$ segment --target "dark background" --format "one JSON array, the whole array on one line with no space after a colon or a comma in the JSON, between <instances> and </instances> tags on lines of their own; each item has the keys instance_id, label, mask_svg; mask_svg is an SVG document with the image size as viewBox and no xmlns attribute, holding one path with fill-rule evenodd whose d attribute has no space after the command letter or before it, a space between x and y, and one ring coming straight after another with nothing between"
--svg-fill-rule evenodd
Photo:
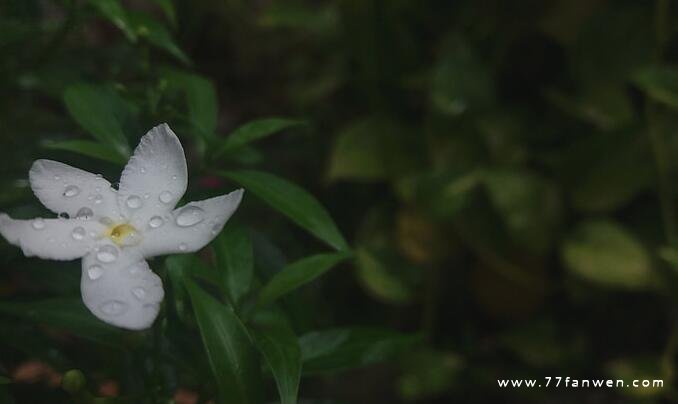
<instances>
[{"instance_id":1,"label":"dark background","mask_svg":"<svg viewBox=\"0 0 678 404\"><path fill-rule=\"evenodd\" d=\"M46 157L116 178L122 165L54 148L50 142L92 138L63 100L65 91L78 82L102 86L124 101L133 118L124 130L132 147L146 130L165 120L175 129L187 150L193 197L237 186L212 176L212 170L245 167L268 171L304 187L324 205L355 252L355 257L285 298L285 309L298 335L316 329L353 326L379 327L421 336L419 341L357 369L304 376L299 391L303 403L488 402L548 402L555 403L678 402L676 383L678 348L678 247L675 192L678 149L678 5L668 0L644 1L567 0L555 1L426 1L404 0L258 1L233 0L120 1L125 12L141 14L134 26L124 26L104 11L114 1L1 0L0 11L0 210L25 218L44 213L25 182L31 162ZM178 389L210 400L210 382L184 377L179 365L165 381L129 382L130 368L144 367L144 350L115 361L107 349L55 324L0 310L0 373L21 380L5 388L17 403L69 402L58 386L59 375L71 368L82 369L94 395L132 395L158 388L165 403ZM19 249L0 242L0 299L4 304L78 295L79 263L58 263L23 258ZM214 159L186 109L195 80L174 88L177 71L215 89L218 101L217 135L220 139L247 122L273 115L306 121L231 154ZM324 246L249 194L236 218L288 260L322 250ZM496 379L542 377L664 379L663 389L563 388L498 388ZM266 382L267 399L277 400L273 383ZM255 260L264 260L262 247L255 246Z\"/></svg>"}]
</instances>

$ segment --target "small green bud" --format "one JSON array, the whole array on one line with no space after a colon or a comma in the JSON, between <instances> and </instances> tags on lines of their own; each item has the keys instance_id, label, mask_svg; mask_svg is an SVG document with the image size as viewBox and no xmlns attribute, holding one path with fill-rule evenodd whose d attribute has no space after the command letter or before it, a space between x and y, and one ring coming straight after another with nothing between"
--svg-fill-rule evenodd
<instances>
[{"instance_id":1,"label":"small green bud","mask_svg":"<svg viewBox=\"0 0 678 404\"><path fill-rule=\"evenodd\" d=\"M80 392L84 388L86 384L85 376L80 370L74 369L75 370L70 370L65 373L62 380L62 388L67 392L71 394L75 394Z\"/></svg>"}]
</instances>

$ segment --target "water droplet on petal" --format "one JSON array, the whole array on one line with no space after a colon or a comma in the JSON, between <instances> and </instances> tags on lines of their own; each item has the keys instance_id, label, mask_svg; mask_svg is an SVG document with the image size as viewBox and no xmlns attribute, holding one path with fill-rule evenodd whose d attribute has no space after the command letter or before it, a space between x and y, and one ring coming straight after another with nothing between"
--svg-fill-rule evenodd
<instances>
[{"instance_id":1,"label":"water droplet on petal","mask_svg":"<svg viewBox=\"0 0 678 404\"><path fill-rule=\"evenodd\" d=\"M146 292L144 288L142 287L137 287L132 290L133 295L140 300L143 300L146 296Z\"/></svg>"},{"instance_id":2,"label":"water droplet on petal","mask_svg":"<svg viewBox=\"0 0 678 404\"><path fill-rule=\"evenodd\" d=\"M189 227L198 224L204 220L204 211L200 208L196 206L186 206L181 210L176 218L176 222L178 226L185 227Z\"/></svg>"},{"instance_id":3,"label":"water droplet on petal","mask_svg":"<svg viewBox=\"0 0 678 404\"><path fill-rule=\"evenodd\" d=\"M58 181L62 178L58 175L54 175L54 177L53 177L55 181Z\"/></svg>"},{"instance_id":4,"label":"water droplet on petal","mask_svg":"<svg viewBox=\"0 0 678 404\"><path fill-rule=\"evenodd\" d=\"M140 171L142 174L146 173L146 168L142 167L141 167Z\"/></svg>"},{"instance_id":5,"label":"water droplet on petal","mask_svg":"<svg viewBox=\"0 0 678 404\"><path fill-rule=\"evenodd\" d=\"M70 185L66 187L63 193L63 196L66 197L73 197L79 194L80 192L80 188L74 185Z\"/></svg>"},{"instance_id":6,"label":"water droplet on petal","mask_svg":"<svg viewBox=\"0 0 678 404\"><path fill-rule=\"evenodd\" d=\"M121 301L115 300L103 303L100 307L100 309L105 315L115 316L123 314L126 310L127 304Z\"/></svg>"},{"instance_id":7,"label":"water droplet on petal","mask_svg":"<svg viewBox=\"0 0 678 404\"><path fill-rule=\"evenodd\" d=\"M144 199L148 199L150 198L150 194L149 193L145 193L147 194L144 194Z\"/></svg>"},{"instance_id":8,"label":"water droplet on petal","mask_svg":"<svg viewBox=\"0 0 678 404\"><path fill-rule=\"evenodd\" d=\"M187 245L185 243L181 243L179 246L179 250L182 251L186 251L187 249Z\"/></svg>"},{"instance_id":9,"label":"water droplet on petal","mask_svg":"<svg viewBox=\"0 0 678 404\"><path fill-rule=\"evenodd\" d=\"M172 178L173 180L177 180L178 178L178 176L177 175L173 175Z\"/></svg>"},{"instance_id":10,"label":"water droplet on petal","mask_svg":"<svg viewBox=\"0 0 678 404\"><path fill-rule=\"evenodd\" d=\"M108 263L112 262L116 260L118 256L118 252L117 248L111 245L105 245L99 249L96 256L98 260L104 263Z\"/></svg>"},{"instance_id":11,"label":"water droplet on petal","mask_svg":"<svg viewBox=\"0 0 678 404\"><path fill-rule=\"evenodd\" d=\"M102 267L98 265L92 265L87 269L88 276L91 280L95 280L99 278L103 275L104 271Z\"/></svg>"},{"instance_id":12,"label":"water droplet on petal","mask_svg":"<svg viewBox=\"0 0 678 404\"><path fill-rule=\"evenodd\" d=\"M43 219L42 218L38 218L32 221L32 227L36 230L41 230L45 228L45 223Z\"/></svg>"},{"instance_id":13,"label":"water droplet on petal","mask_svg":"<svg viewBox=\"0 0 678 404\"><path fill-rule=\"evenodd\" d=\"M164 223L164 221L162 217L158 216L153 216L149 221L149 226L152 228L157 228L161 227Z\"/></svg>"},{"instance_id":14,"label":"water droplet on petal","mask_svg":"<svg viewBox=\"0 0 678 404\"><path fill-rule=\"evenodd\" d=\"M160 193L159 198L161 202L166 203L166 204L171 202L173 198L173 196L171 192L169 191L164 191Z\"/></svg>"},{"instance_id":15,"label":"water droplet on petal","mask_svg":"<svg viewBox=\"0 0 678 404\"><path fill-rule=\"evenodd\" d=\"M103 199L102 195L98 194L94 196L94 203L96 204L100 204L103 200Z\"/></svg>"},{"instance_id":16,"label":"water droplet on petal","mask_svg":"<svg viewBox=\"0 0 678 404\"><path fill-rule=\"evenodd\" d=\"M90 208L86 207L81 207L78 211L76 215L76 218L84 220L88 220L92 218L93 216L93 212Z\"/></svg>"},{"instance_id":17,"label":"water droplet on petal","mask_svg":"<svg viewBox=\"0 0 678 404\"><path fill-rule=\"evenodd\" d=\"M82 227L79 226L74 229L73 230L71 234L72 238L76 240L83 240L86 235L86 230Z\"/></svg>"},{"instance_id":18,"label":"water droplet on petal","mask_svg":"<svg viewBox=\"0 0 678 404\"><path fill-rule=\"evenodd\" d=\"M137 209L141 207L143 203L142 199L138 196L134 195L128 197L126 203L128 207L133 209Z\"/></svg>"},{"instance_id":19,"label":"water droplet on petal","mask_svg":"<svg viewBox=\"0 0 678 404\"><path fill-rule=\"evenodd\" d=\"M110 218L106 216L99 218L99 222L105 226L110 226L114 224L113 220Z\"/></svg>"}]
</instances>

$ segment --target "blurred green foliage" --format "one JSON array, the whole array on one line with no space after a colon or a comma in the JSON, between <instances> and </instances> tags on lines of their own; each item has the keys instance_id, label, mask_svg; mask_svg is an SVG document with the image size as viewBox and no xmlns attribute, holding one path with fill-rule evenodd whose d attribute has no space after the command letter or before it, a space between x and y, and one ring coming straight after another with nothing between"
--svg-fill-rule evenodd
<instances>
[{"instance_id":1,"label":"blurred green foliage","mask_svg":"<svg viewBox=\"0 0 678 404\"><path fill-rule=\"evenodd\" d=\"M0 402L166 403L188 390L198 402L366 402L672 402L678 400L678 237L676 209L678 138L678 5L668 0L443 1L385 0L269 0L253 2L234 0L0 0L0 103L0 209L23 219L45 213L27 187L27 171L34 159L48 157L115 178L145 129L167 121L185 143L191 178L186 200L217 195L240 185L248 190L244 203L219 237L200 254L157 259L150 265L163 279L167 296L154 329L137 334L108 327L87 313L79 298L79 264L25 259L17 249L0 242ZM633 389L499 388L496 379L542 379L546 377L664 379L664 388ZM36 360L63 375L64 389L17 380L17 368ZM116 398L103 398L111 381L117 386Z\"/></svg>"}]
</instances>

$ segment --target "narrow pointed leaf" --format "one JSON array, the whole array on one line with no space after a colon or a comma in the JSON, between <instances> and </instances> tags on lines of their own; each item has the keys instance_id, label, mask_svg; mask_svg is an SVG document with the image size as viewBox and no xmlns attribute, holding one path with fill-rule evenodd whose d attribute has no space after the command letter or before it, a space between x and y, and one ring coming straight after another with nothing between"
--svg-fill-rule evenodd
<instances>
[{"instance_id":1,"label":"narrow pointed leaf","mask_svg":"<svg viewBox=\"0 0 678 404\"><path fill-rule=\"evenodd\" d=\"M196 318L210 365L219 389L221 400L229 403L240 404L263 403L260 367L256 353L245 327L233 310L218 301L199 287L187 277L185 284L192 302Z\"/></svg>"},{"instance_id":2,"label":"narrow pointed leaf","mask_svg":"<svg viewBox=\"0 0 678 404\"><path fill-rule=\"evenodd\" d=\"M305 121L283 118L265 118L246 123L233 131L229 136L225 138L213 156L216 158L227 152L238 148L247 144L271 135L294 126L303 125Z\"/></svg>"},{"instance_id":3,"label":"narrow pointed leaf","mask_svg":"<svg viewBox=\"0 0 678 404\"><path fill-rule=\"evenodd\" d=\"M221 172L220 174L240 184L263 200L275 209L286 215L296 223L337 250L348 250L348 245L325 208L311 195L300 187L288 181L268 173L248 170Z\"/></svg>"},{"instance_id":4,"label":"narrow pointed leaf","mask_svg":"<svg viewBox=\"0 0 678 404\"><path fill-rule=\"evenodd\" d=\"M127 162L126 158L117 153L111 153L111 148L94 141L84 140L66 140L62 141L51 141L43 143L43 147L55 150L62 150L69 151L93 158L113 163L119 165L123 165Z\"/></svg>"},{"instance_id":5,"label":"narrow pointed leaf","mask_svg":"<svg viewBox=\"0 0 678 404\"><path fill-rule=\"evenodd\" d=\"M188 57L174 41L170 32L158 21L149 15L144 13L130 13L129 17L131 22L134 26L137 35L156 47L164 50L185 64L190 64L190 60Z\"/></svg>"},{"instance_id":6,"label":"narrow pointed leaf","mask_svg":"<svg viewBox=\"0 0 678 404\"><path fill-rule=\"evenodd\" d=\"M137 40L137 36L133 26L129 20L127 13L118 0L90 0L90 2L97 10L100 14L123 32L131 42L135 42Z\"/></svg>"},{"instance_id":7,"label":"narrow pointed leaf","mask_svg":"<svg viewBox=\"0 0 678 404\"><path fill-rule=\"evenodd\" d=\"M321 254L304 258L286 266L269 281L262 289L259 296L259 304L264 305L269 304L280 297L309 282L315 279L340 262L351 256L351 253L341 252L343 253L325 254Z\"/></svg>"},{"instance_id":8,"label":"narrow pointed leaf","mask_svg":"<svg viewBox=\"0 0 678 404\"><path fill-rule=\"evenodd\" d=\"M288 322L278 313L266 313L255 318L257 326L253 331L255 342L272 371L279 392L281 404L296 404L301 373L301 351L296 337Z\"/></svg>"},{"instance_id":9,"label":"narrow pointed leaf","mask_svg":"<svg viewBox=\"0 0 678 404\"><path fill-rule=\"evenodd\" d=\"M64 93L63 98L69 112L79 125L95 138L101 142L110 146L121 156L125 158L129 156L129 147L123 131L123 116L124 102L109 88L82 83L78 83L67 88Z\"/></svg>"},{"instance_id":10,"label":"narrow pointed leaf","mask_svg":"<svg viewBox=\"0 0 678 404\"><path fill-rule=\"evenodd\" d=\"M113 327L97 319L87 310L80 299L50 299L41 301L25 303L18 303L12 302L0 303L0 314L8 315L28 320L34 323L42 324L68 331L77 336L97 342L114 346L123 344L122 338L126 331Z\"/></svg>"},{"instance_id":11,"label":"narrow pointed leaf","mask_svg":"<svg viewBox=\"0 0 678 404\"><path fill-rule=\"evenodd\" d=\"M229 224L215 241L214 245L218 267L221 275L222 282L232 302L236 304L241 300L243 296L249 292L252 283L254 266L253 252L250 237L246 229L234 224Z\"/></svg>"},{"instance_id":12,"label":"narrow pointed leaf","mask_svg":"<svg viewBox=\"0 0 678 404\"><path fill-rule=\"evenodd\" d=\"M312 332L302 336L299 341L302 352L304 373L329 372L365 366L390 359L410 348L420 339L420 335L413 335L403 334L388 330L369 328L339 328L322 331Z\"/></svg>"}]
</instances>

